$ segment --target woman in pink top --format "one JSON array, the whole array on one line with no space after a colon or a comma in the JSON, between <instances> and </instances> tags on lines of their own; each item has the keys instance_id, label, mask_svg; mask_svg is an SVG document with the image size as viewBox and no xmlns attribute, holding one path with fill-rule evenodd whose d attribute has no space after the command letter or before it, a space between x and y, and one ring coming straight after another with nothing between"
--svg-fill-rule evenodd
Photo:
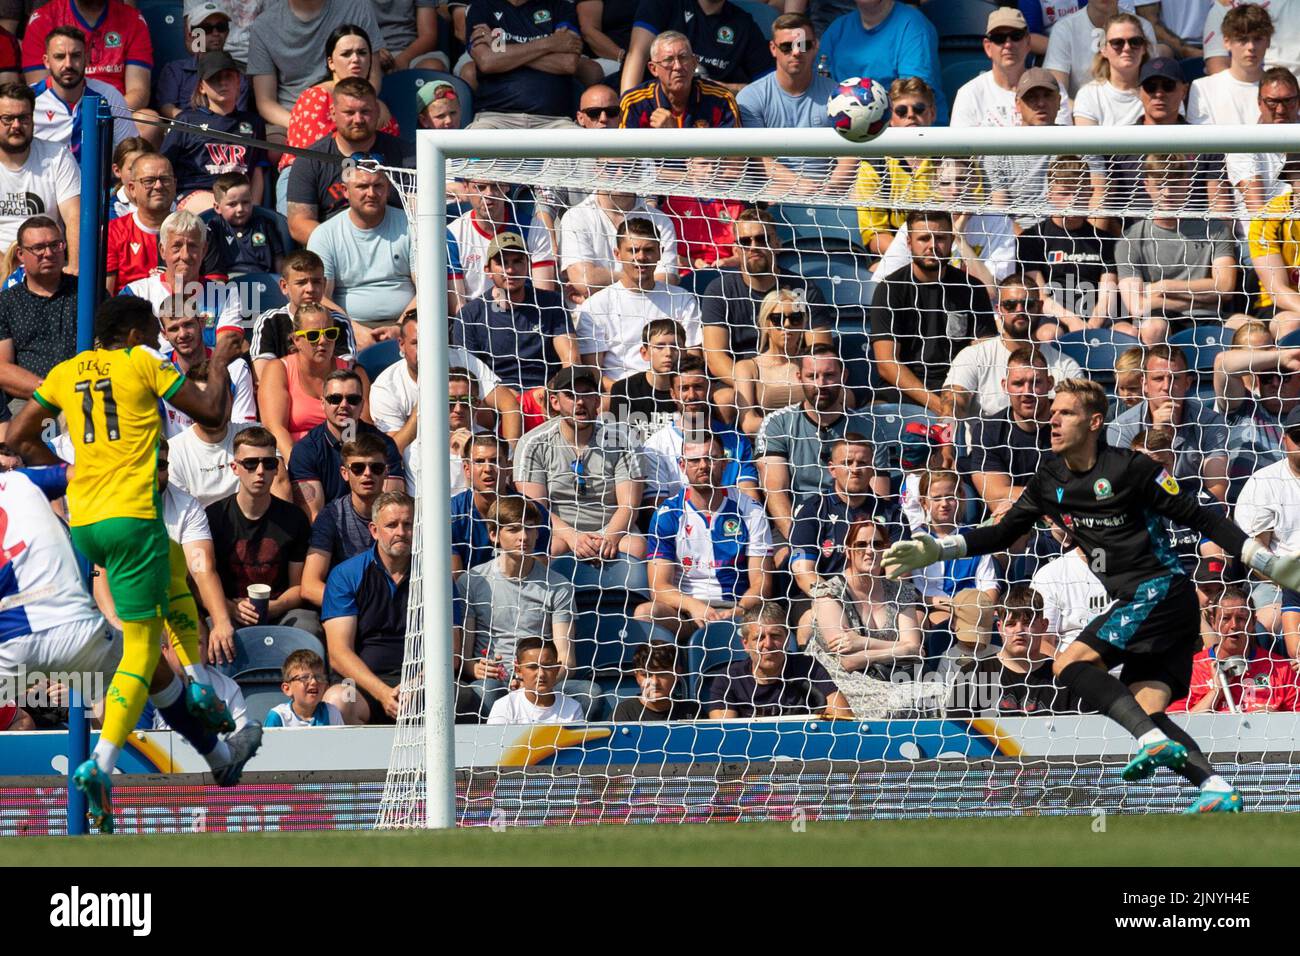
<instances>
[{"instance_id":1,"label":"woman in pink top","mask_svg":"<svg viewBox=\"0 0 1300 956\"><path fill-rule=\"evenodd\" d=\"M336 131L336 126L331 116L332 90L337 81L351 76L369 80L372 54L370 40L365 30L352 24L344 24L337 28L327 40L325 61L329 79L304 90L295 102L286 134L286 146L305 148ZM380 132L399 136L399 128L385 104L380 101ZM288 180L284 170L293 163L295 155L285 151L278 162L282 180Z\"/></svg>"},{"instance_id":2,"label":"woman in pink top","mask_svg":"<svg viewBox=\"0 0 1300 956\"><path fill-rule=\"evenodd\" d=\"M302 303L294 316L291 350L287 356L264 365L257 389L257 396L263 424L275 435L279 453L286 462L290 459L294 444L312 429L326 420L322 397L325 380L333 370L349 368L347 361L334 355L338 329L329 313L316 303ZM364 370L358 366L355 371L361 377L364 400L360 416L369 423L368 399L369 381Z\"/></svg>"}]
</instances>

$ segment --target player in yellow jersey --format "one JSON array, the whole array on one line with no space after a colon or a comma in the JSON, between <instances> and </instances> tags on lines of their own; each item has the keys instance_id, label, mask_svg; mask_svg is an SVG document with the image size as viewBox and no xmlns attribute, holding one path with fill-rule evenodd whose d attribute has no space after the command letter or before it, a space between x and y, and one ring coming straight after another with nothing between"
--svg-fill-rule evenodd
<instances>
[{"instance_id":1,"label":"player in yellow jersey","mask_svg":"<svg viewBox=\"0 0 1300 956\"><path fill-rule=\"evenodd\" d=\"M171 581L170 546L157 486L157 456L162 426L157 404L162 398L195 420L215 428L224 418L228 363L240 350L237 336L222 336L209 360L209 388L201 391L156 351L160 325L147 301L126 295L102 303L95 312L96 346L54 367L10 427L10 443L30 465L58 462L43 440L53 434L51 415L64 414L77 463L67 491L73 542L82 554L104 568L123 631L123 656L105 697L103 727L93 756L74 772L74 783L86 793L91 815L103 830L111 829L110 777L122 746L141 715L159 657ZM191 682L186 705L205 723L217 730L229 721L223 705L209 686L198 653L196 632L188 632L178 643L178 656ZM241 741L239 769L260 741L260 727L255 741Z\"/></svg>"}]
</instances>

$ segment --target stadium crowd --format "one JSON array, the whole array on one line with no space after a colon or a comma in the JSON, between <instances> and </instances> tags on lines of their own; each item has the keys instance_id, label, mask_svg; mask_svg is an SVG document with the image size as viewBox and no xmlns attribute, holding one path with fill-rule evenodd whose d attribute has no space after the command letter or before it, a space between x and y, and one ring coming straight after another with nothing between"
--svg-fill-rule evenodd
<instances>
[{"instance_id":1,"label":"stadium crowd","mask_svg":"<svg viewBox=\"0 0 1300 956\"><path fill-rule=\"evenodd\" d=\"M452 552L458 720L508 723L995 711L1007 716L1078 710L1046 666L1107 602L1069 528L1040 526L1008 554L943 562L895 583L879 560L890 543L921 531L942 535L1002 516L1049 454L1053 384L1093 376L1115 395L1105 440L1140 451L1274 549L1300 551L1300 235L1293 217L1300 154L752 160L765 184L805 204L827 196L859 207L846 226L799 234L780 206L708 197L708 184L737 178L728 161L692 160L676 171L686 196L465 181L447 183ZM238 330L248 345L230 371L229 424L210 429L164 403L164 474L214 567L194 575L211 662L234 662L241 628L263 623L298 628L321 642L284 660L284 696L270 726L393 722L399 709L419 468L416 255L399 188L379 167L412 167L414 128L822 128L838 77L871 76L889 87L893 127L1296 123L1300 113L1300 1L1022 0L990 8L977 41L988 68L952 84L936 22L956 8L950 0L576 0L190 0L173 11L196 52L158 63L147 13L119 0L52 0L34 9L0 3L0 385L6 422L75 345L80 202L101 202L109 215L105 292L146 298L160 319L160 351L200 387L217 334ZM1296 710L1300 596L1249 579L1237 562L1187 528L1161 527L1165 548L1197 582L1205 636L1186 710ZM105 196L83 189L77 164L87 88L113 107L113 186ZM856 302L836 290L837 266L861 280ZM10 730L32 718L9 708Z\"/></svg>"}]
</instances>

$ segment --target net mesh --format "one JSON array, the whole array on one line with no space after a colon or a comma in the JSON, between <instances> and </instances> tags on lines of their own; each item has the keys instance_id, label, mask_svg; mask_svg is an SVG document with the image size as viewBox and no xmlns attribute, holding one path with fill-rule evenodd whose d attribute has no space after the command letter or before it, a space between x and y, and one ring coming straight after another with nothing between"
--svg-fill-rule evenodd
<instances>
[{"instance_id":1,"label":"net mesh","mask_svg":"<svg viewBox=\"0 0 1300 956\"><path fill-rule=\"evenodd\" d=\"M990 760L999 779L1051 758L1088 775L1085 807L1170 808L1126 799L1109 763L1127 758L1133 743L1050 679L1050 662L1110 600L1065 528L1038 527L1008 553L926 571L897 586L882 581L878 554L887 541L996 520L1044 460L1053 383L1080 376L1100 382L1110 399L1107 440L1146 451L1211 506L1286 552L1300 548L1300 517L1280 474L1284 414L1300 401L1300 362L1282 346L1300 322L1295 221L1286 154L1165 154L849 159L480 159L448 163L448 248L453 381L465 371L473 418L453 420L453 571L457 584L457 768L472 768L475 784L457 803L461 823L491 823L500 791L547 805L534 815L569 822L604 818L579 806L610 781L636 777L640 820L681 804L683 788L652 783L718 767L764 768L783 761ZM1242 671L1197 661L1190 707L1235 712L1294 709L1300 622L1276 591L1191 529L1164 524L1151 533L1198 583L1207 635L1237 637ZM379 825L423 825L425 708L418 690L404 698ZM560 366L596 368L598 442L566 424L583 416L540 387ZM848 816L884 814L910 785L935 813L950 811L922 770L866 778L883 792L845 801ZM534 636L554 641L562 668L553 704L535 697L515 645ZM522 494L547 508L521 512L525 540L503 545L482 505ZM418 571L413 584L403 683L417 681L423 653ZM489 241L507 231L522 239L523 267L488 275ZM1295 719L1270 714L1254 752L1292 753ZM1017 806L1058 813L1070 803L1049 787L1017 793ZM797 773L798 800L845 784L843 773ZM1201 745L1222 755L1244 745L1232 724L1213 723ZM388 169L415 228L415 173ZM658 244L639 253L620 244L619 222L641 219L651 228L626 233ZM483 411L493 390L509 392L521 411L491 414ZM842 377L806 356L825 343L841 358ZM824 428L807 425L820 401L844 417ZM990 721L1041 714L1005 736ZM526 788L506 787L509 766L530 768ZM766 609L743 636L738 624L755 606ZM772 678L754 669L784 649ZM1245 602L1246 625L1224 611ZM497 434L499 452L473 435Z\"/></svg>"}]
</instances>

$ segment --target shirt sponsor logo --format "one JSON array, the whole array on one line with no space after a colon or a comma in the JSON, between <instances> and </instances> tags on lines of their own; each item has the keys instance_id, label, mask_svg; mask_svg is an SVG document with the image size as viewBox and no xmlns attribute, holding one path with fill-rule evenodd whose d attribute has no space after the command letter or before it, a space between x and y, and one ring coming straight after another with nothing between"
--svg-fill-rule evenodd
<instances>
[{"instance_id":1,"label":"shirt sponsor logo","mask_svg":"<svg viewBox=\"0 0 1300 956\"><path fill-rule=\"evenodd\" d=\"M1103 500L1112 497L1114 493L1110 482L1104 478L1100 478L1094 485L1094 492L1097 500Z\"/></svg>"},{"instance_id":2,"label":"shirt sponsor logo","mask_svg":"<svg viewBox=\"0 0 1300 956\"><path fill-rule=\"evenodd\" d=\"M1162 469L1156 479L1158 485L1167 493L1172 496L1179 494L1180 487L1174 476L1170 475L1167 470Z\"/></svg>"},{"instance_id":3,"label":"shirt sponsor logo","mask_svg":"<svg viewBox=\"0 0 1300 956\"><path fill-rule=\"evenodd\" d=\"M1126 522L1126 516L1122 515L1088 516L1089 515L1073 516L1073 521L1085 528L1103 527L1116 528L1124 526ZM1073 527L1073 522L1066 522L1068 527Z\"/></svg>"}]
</instances>

